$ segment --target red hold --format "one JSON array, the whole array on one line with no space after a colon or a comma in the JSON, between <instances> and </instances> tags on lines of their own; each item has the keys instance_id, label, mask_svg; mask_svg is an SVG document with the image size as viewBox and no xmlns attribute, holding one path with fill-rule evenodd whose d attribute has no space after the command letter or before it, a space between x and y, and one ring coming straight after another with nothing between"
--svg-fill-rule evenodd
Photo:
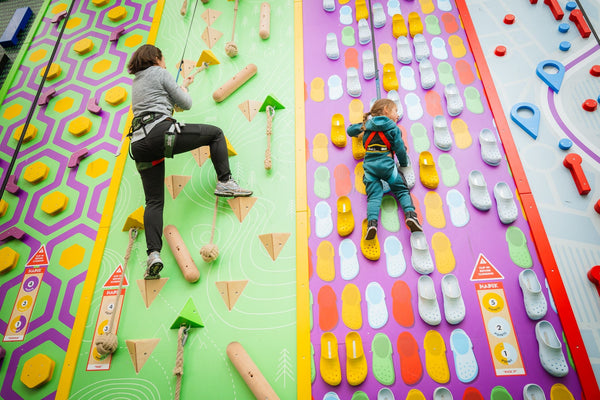
<instances>
[{"instance_id":1,"label":"red hold","mask_svg":"<svg viewBox=\"0 0 600 400\"><path fill-rule=\"evenodd\" d=\"M593 65L589 72L592 76L599 77L600 77L600 65Z\"/></svg>"},{"instance_id":2,"label":"red hold","mask_svg":"<svg viewBox=\"0 0 600 400\"><path fill-rule=\"evenodd\" d=\"M591 31L580 9L575 9L570 12L569 19L570 21L574 22L582 37L585 38L590 37Z\"/></svg>"},{"instance_id":3,"label":"red hold","mask_svg":"<svg viewBox=\"0 0 600 400\"><path fill-rule=\"evenodd\" d=\"M564 12L561 7L557 0L544 0L544 4L548 5L556 21L557 20L561 20L564 16Z\"/></svg>"},{"instance_id":4,"label":"red hold","mask_svg":"<svg viewBox=\"0 0 600 400\"><path fill-rule=\"evenodd\" d=\"M582 105L582 108L586 111L591 112L596 110L598 105L597 101L592 99L586 99Z\"/></svg>"},{"instance_id":5,"label":"red hold","mask_svg":"<svg viewBox=\"0 0 600 400\"><path fill-rule=\"evenodd\" d=\"M589 193L591 189L584 172L581 166L582 162L582 157L575 153L569 153L564 157L563 165L571 171L572 176L580 195L584 195Z\"/></svg>"},{"instance_id":6,"label":"red hold","mask_svg":"<svg viewBox=\"0 0 600 400\"><path fill-rule=\"evenodd\" d=\"M515 15L511 14L507 14L504 18L503 22L508 25L512 25L515 21L516 18Z\"/></svg>"},{"instance_id":7,"label":"red hold","mask_svg":"<svg viewBox=\"0 0 600 400\"><path fill-rule=\"evenodd\" d=\"M495 48L495 55L501 57L505 55L506 55L507 50L505 46L501 45L500 45Z\"/></svg>"},{"instance_id":8,"label":"red hold","mask_svg":"<svg viewBox=\"0 0 600 400\"><path fill-rule=\"evenodd\" d=\"M595 203L594 208L594 209L599 215L600 213L600 200L599 200Z\"/></svg>"},{"instance_id":9,"label":"red hold","mask_svg":"<svg viewBox=\"0 0 600 400\"><path fill-rule=\"evenodd\" d=\"M589 270L587 274L588 279L595 285L597 290L600 296L600 265L596 265Z\"/></svg>"}]
</instances>

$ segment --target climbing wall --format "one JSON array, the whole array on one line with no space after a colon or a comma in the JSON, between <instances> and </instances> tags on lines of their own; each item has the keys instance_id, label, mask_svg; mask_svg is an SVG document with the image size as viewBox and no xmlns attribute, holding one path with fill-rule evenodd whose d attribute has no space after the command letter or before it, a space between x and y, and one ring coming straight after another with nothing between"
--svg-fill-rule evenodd
<instances>
[{"instance_id":1,"label":"climbing wall","mask_svg":"<svg viewBox=\"0 0 600 400\"><path fill-rule=\"evenodd\" d=\"M547 395L565 385L577 398L582 391L572 364L563 378L551 376L540 364L536 327L542 341L556 334L560 357L568 357L554 303L544 284L544 271L539 261L521 207L516 206L517 220L501 222L505 209L497 205L501 191L520 203L503 149L497 166L483 160L490 154L482 150L481 137L501 142L454 2L375 2L369 24L356 22L368 14L366 7L352 1L331 2L328 10L322 5L304 6L304 41L320 45L305 46L306 118L309 154L307 164L309 208L311 212L309 251L312 263L310 286L312 297L313 397L318 398L387 398L385 387L402 399L410 390L415 398L442 396L444 386L456 399L476 389L486 398L507 392L519 399L526 384L536 383ZM399 123L408 152L416 182L411 194L423 224L425 240L410 237L395 197L389 193L383 198L376 243L364 242L366 203L360 148L343 134L349 124L362 121L362 115L377 97L394 98L393 89L404 114ZM432 308L424 307L427 287L416 270L423 267L422 260L430 256L435 268L430 275L442 319L438 326L426 325L418 310L426 316ZM548 310L539 321L527 317L519 276L524 287L533 288L537 279ZM436 83L429 89L422 89L421 76L425 63L415 58L426 45ZM488 186L475 199L476 204L487 191L492 209L483 212L471 203L472 183L483 178ZM454 83L465 108L459 115L449 115L444 88ZM458 284L466 309L466 318L458 324L451 317L459 308L446 298ZM414 59L400 62L404 51L395 38L408 35L407 45ZM440 126L447 126L451 142L436 137L433 127L436 116ZM425 186L433 160L440 184L434 189ZM368 69L374 56L379 72L378 79ZM415 38L406 28L415 29L421 23L422 36ZM368 25L374 24L374 39Z\"/></svg>"}]
</instances>

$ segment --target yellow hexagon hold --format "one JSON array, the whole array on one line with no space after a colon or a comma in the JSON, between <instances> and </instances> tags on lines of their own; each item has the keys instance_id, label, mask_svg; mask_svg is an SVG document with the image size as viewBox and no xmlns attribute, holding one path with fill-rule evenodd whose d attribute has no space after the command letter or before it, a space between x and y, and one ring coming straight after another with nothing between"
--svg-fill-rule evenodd
<instances>
[{"instance_id":1,"label":"yellow hexagon hold","mask_svg":"<svg viewBox=\"0 0 600 400\"><path fill-rule=\"evenodd\" d=\"M8 204L4 199L0 200L0 218L4 216L6 213L8 209Z\"/></svg>"},{"instance_id":2,"label":"yellow hexagon hold","mask_svg":"<svg viewBox=\"0 0 600 400\"><path fill-rule=\"evenodd\" d=\"M89 52L94 48L94 44L92 40L88 38L83 38L74 44L73 49L76 52L81 55L83 55Z\"/></svg>"},{"instance_id":3,"label":"yellow hexagon hold","mask_svg":"<svg viewBox=\"0 0 600 400\"><path fill-rule=\"evenodd\" d=\"M51 13L55 15L63 11L66 11L67 7L67 4L65 3L61 3L63 4L59 4L52 8Z\"/></svg>"},{"instance_id":4,"label":"yellow hexagon hold","mask_svg":"<svg viewBox=\"0 0 600 400\"><path fill-rule=\"evenodd\" d=\"M47 178L49 171L49 167L41 161L37 161L26 168L23 176L26 181L32 184L36 184Z\"/></svg>"},{"instance_id":5,"label":"yellow hexagon hold","mask_svg":"<svg viewBox=\"0 0 600 400\"><path fill-rule=\"evenodd\" d=\"M26 143L32 140L36 137L38 129L34 125L30 124L27 128L23 139L23 143ZM13 136L13 140L14 139L18 141L19 140L23 130L24 126L23 124L15 129Z\"/></svg>"},{"instance_id":6,"label":"yellow hexagon hold","mask_svg":"<svg viewBox=\"0 0 600 400\"><path fill-rule=\"evenodd\" d=\"M39 49L33 52L32 52L29 58L30 61L35 62L42 60L46 55L47 54L47 50L43 49Z\"/></svg>"},{"instance_id":7,"label":"yellow hexagon hold","mask_svg":"<svg viewBox=\"0 0 600 400\"><path fill-rule=\"evenodd\" d=\"M93 72L99 74L104 72L109 69L111 65L111 61L106 59L102 59L104 60L101 60L95 64L94 65L92 69Z\"/></svg>"},{"instance_id":8,"label":"yellow hexagon hold","mask_svg":"<svg viewBox=\"0 0 600 400\"><path fill-rule=\"evenodd\" d=\"M50 215L56 215L61 212L65 210L68 202L68 197L60 191L56 191L47 195L43 200L41 206L42 211Z\"/></svg>"},{"instance_id":9,"label":"yellow hexagon hold","mask_svg":"<svg viewBox=\"0 0 600 400\"><path fill-rule=\"evenodd\" d=\"M127 92L123 87L117 86L110 89L106 92L105 99L106 102L114 106L118 105L125 101L127 98Z\"/></svg>"},{"instance_id":10,"label":"yellow hexagon hold","mask_svg":"<svg viewBox=\"0 0 600 400\"><path fill-rule=\"evenodd\" d=\"M106 172L110 163L107 160L100 158L89 163L86 172L87 175L93 178L98 178L96 177L100 176Z\"/></svg>"},{"instance_id":11,"label":"yellow hexagon hold","mask_svg":"<svg viewBox=\"0 0 600 400\"><path fill-rule=\"evenodd\" d=\"M68 29L72 29L80 25L82 21L82 19L78 17L70 17L66 24L66 28Z\"/></svg>"},{"instance_id":12,"label":"yellow hexagon hold","mask_svg":"<svg viewBox=\"0 0 600 400\"><path fill-rule=\"evenodd\" d=\"M115 22L119 21L123 19L127 16L127 10L122 6L118 6L113 8L107 13L107 17L112 21Z\"/></svg>"},{"instance_id":13,"label":"yellow hexagon hold","mask_svg":"<svg viewBox=\"0 0 600 400\"><path fill-rule=\"evenodd\" d=\"M31 389L39 387L50 381L52 378L55 365L55 361L43 353L38 353L24 363L22 372L20 378L21 382Z\"/></svg>"},{"instance_id":14,"label":"yellow hexagon hold","mask_svg":"<svg viewBox=\"0 0 600 400\"><path fill-rule=\"evenodd\" d=\"M61 113L69 109L73 106L74 100L73 98L69 97L63 97L58 100L55 103L54 107L54 111Z\"/></svg>"},{"instance_id":15,"label":"yellow hexagon hold","mask_svg":"<svg viewBox=\"0 0 600 400\"><path fill-rule=\"evenodd\" d=\"M7 246L0 249L0 274L4 274L15 268L18 262L19 258L19 253Z\"/></svg>"},{"instance_id":16,"label":"yellow hexagon hold","mask_svg":"<svg viewBox=\"0 0 600 400\"><path fill-rule=\"evenodd\" d=\"M92 123L90 119L84 116L80 116L76 118L69 124L68 131L75 136L79 137L82 136L90 131L92 126Z\"/></svg>"},{"instance_id":17,"label":"yellow hexagon hold","mask_svg":"<svg viewBox=\"0 0 600 400\"><path fill-rule=\"evenodd\" d=\"M101 7L109 3L109 0L92 0L92 3L97 7Z\"/></svg>"},{"instance_id":18,"label":"yellow hexagon hold","mask_svg":"<svg viewBox=\"0 0 600 400\"><path fill-rule=\"evenodd\" d=\"M138 34L134 34L129 37L124 41L124 45L127 47L132 48L137 47L143 41L143 37L142 36Z\"/></svg>"},{"instance_id":19,"label":"yellow hexagon hold","mask_svg":"<svg viewBox=\"0 0 600 400\"><path fill-rule=\"evenodd\" d=\"M82 263L85 253L85 249L81 246L77 244L73 244L73 245L65 249L62 253L59 262L60 265L66 269L69 270L78 265Z\"/></svg>"},{"instance_id":20,"label":"yellow hexagon hold","mask_svg":"<svg viewBox=\"0 0 600 400\"><path fill-rule=\"evenodd\" d=\"M55 63L52 63L49 69L49 71L46 79L48 80L52 80L56 78L61 74L62 71L61 66ZM45 72L46 68L43 68L40 72L40 76L44 77L43 76Z\"/></svg>"},{"instance_id":21,"label":"yellow hexagon hold","mask_svg":"<svg viewBox=\"0 0 600 400\"><path fill-rule=\"evenodd\" d=\"M8 107L7 107L3 115L3 119L9 120L14 118L18 116L21 112L23 108L23 106L19 104L14 104Z\"/></svg>"}]
</instances>

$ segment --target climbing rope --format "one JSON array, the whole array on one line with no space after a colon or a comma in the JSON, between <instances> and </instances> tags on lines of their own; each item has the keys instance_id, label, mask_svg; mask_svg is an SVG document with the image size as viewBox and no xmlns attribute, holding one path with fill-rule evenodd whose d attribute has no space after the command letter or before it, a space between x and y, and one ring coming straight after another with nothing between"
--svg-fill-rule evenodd
<instances>
[{"instance_id":1,"label":"climbing rope","mask_svg":"<svg viewBox=\"0 0 600 400\"><path fill-rule=\"evenodd\" d=\"M111 318L108 327L108 331L98 337L95 343L98 353L102 356L114 353L118 347L118 340L116 334L112 333L114 326L114 322L121 296L122 288L128 262L134 242L137 236L137 228L129 228L129 241L124 260L123 270L120 278L117 296L113 304Z\"/></svg>"},{"instance_id":2,"label":"climbing rope","mask_svg":"<svg viewBox=\"0 0 600 400\"><path fill-rule=\"evenodd\" d=\"M175 393L175 400L180 400L181 389L183 370L183 352L189 329L187 325L182 324L179 329L178 332L177 350L175 367L173 373L177 377Z\"/></svg>"},{"instance_id":3,"label":"climbing rope","mask_svg":"<svg viewBox=\"0 0 600 400\"><path fill-rule=\"evenodd\" d=\"M374 67L375 71L376 89L376 98L379 99L381 98L379 75L377 59L377 55L375 39L373 21L373 14L371 0L369 0L369 22L371 34L372 47L373 55L374 55L373 60Z\"/></svg>"},{"instance_id":4,"label":"climbing rope","mask_svg":"<svg viewBox=\"0 0 600 400\"><path fill-rule=\"evenodd\" d=\"M275 114L275 109L270 105L266 107L267 119L267 126L266 130L267 140L267 149L265 153L265 157L264 164L265 169L270 170L272 166L271 155L271 146L272 124L273 118Z\"/></svg>"},{"instance_id":5,"label":"climbing rope","mask_svg":"<svg viewBox=\"0 0 600 400\"><path fill-rule=\"evenodd\" d=\"M238 8L238 4L239 0L236 0L234 6L234 10L233 25L231 41L227 42L225 46L225 51L228 56L232 58L236 56L238 53L238 49L236 43L234 42L235 30L237 15Z\"/></svg>"},{"instance_id":6,"label":"climbing rope","mask_svg":"<svg viewBox=\"0 0 600 400\"><path fill-rule=\"evenodd\" d=\"M176 83L183 68L183 65L185 54L187 47L191 30L193 23L197 7L198 4L200 0L196 0L193 11L185 41L184 47L179 65L178 71L176 77Z\"/></svg>"},{"instance_id":7,"label":"climbing rope","mask_svg":"<svg viewBox=\"0 0 600 400\"><path fill-rule=\"evenodd\" d=\"M219 256L218 250L218 246L215 244L213 244L214 235L215 231L217 211L219 199L220 198L216 197L213 215L213 219L212 224L210 241L209 244L205 245L200 249L200 253L204 261L208 263L213 261Z\"/></svg>"}]
</instances>

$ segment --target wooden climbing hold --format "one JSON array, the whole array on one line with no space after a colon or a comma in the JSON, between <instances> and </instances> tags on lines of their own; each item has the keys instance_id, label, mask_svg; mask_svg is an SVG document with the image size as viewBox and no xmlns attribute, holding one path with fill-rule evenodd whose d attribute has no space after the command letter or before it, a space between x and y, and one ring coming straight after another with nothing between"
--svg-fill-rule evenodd
<instances>
[{"instance_id":1,"label":"wooden climbing hold","mask_svg":"<svg viewBox=\"0 0 600 400\"><path fill-rule=\"evenodd\" d=\"M241 295L247 284L249 280L239 280L237 281L219 281L215 282L217 288L227 307L230 312Z\"/></svg>"},{"instance_id":2,"label":"wooden climbing hold","mask_svg":"<svg viewBox=\"0 0 600 400\"><path fill-rule=\"evenodd\" d=\"M267 234L258 235L265 248L273 260L275 261L282 249L285 244L290 236L290 233L271 233Z\"/></svg>"},{"instance_id":3,"label":"wooden climbing hold","mask_svg":"<svg viewBox=\"0 0 600 400\"><path fill-rule=\"evenodd\" d=\"M0 274L5 274L15 268L18 262L19 258L19 253L8 246L4 246L6 247L0 248Z\"/></svg>"},{"instance_id":4,"label":"wooden climbing hold","mask_svg":"<svg viewBox=\"0 0 600 400\"><path fill-rule=\"evenodd\" d=\"M139 373L141 369L149 358L151 354L160 340L159 338L154 338L152 339L147 339L127 340L125 341L132 361L135 369L136 373Z\"/></svg>"},{"instance_id":5,"label":"wooden climbing hold","mask_svg":"<svg viewBox=\"0 0 600 400\"><path fill-rule=\"evenodd\" d=\"M245 67L219 88L213 93L213 98L215 102L221 102L225 99L240 87L256 74L257 70L256 65L251 63Z\"/></svg>"},{"instance_id":6,"label":"wooden climbing hold","mask_svg":"<svg viewBox=\"0 0 600 400\"><path fill-rule=\"evenodd\" d=\"M236 197L227 200L231 208L241 224L255 203L258 198L252 197Z\"/></svg>"},{"instance_id":7,"label":"wooden climbing hold","mask_svg":"<svg viewBox=\"0 0 600 400\"><path fill-rule=\"evenodd\" d=\"M192 177L190 176L170 175L165 178L165 183L170 194L173 199L176 199L177 197Z\"/></svg>"},{"instance_id":8,"label":"wooden climbing hold","mask_svg":"<svg viewBox=\"0 0 600 400\"><path fill-rule=\"evenodd\" d=\"M137 284L143 299L145 305L147 309L149 308L152 303L158 295L168 280L168 278L160 278L158 279L147 280L143 279L137 280Z\"/></svg>"},{"instance_id":9,"label":"wooden climbing hold","mask_svg":"<svg viewBox=\"0 0 600 400\"><path fill-rule=\"evenodd\" d=\"M192 283L197 282L200 278L200 273L191 256L182 238L177 229L174 225L167 225L163 231L164 236L171 250L184 277L187 281Z\"/></svg>"},{"instance_id":10,"label":"wooden climbing hold","mask_svg":"<svg viewBox=\"0 0 600 400\"><path fill-rule=\"evenodd\" d=\"M259 32L259 36L264 40L269 38L270 34L270 16L271 10L269 2L263 2L261 5L260 17Z\"/></svg>"},{"instance_id":11,"label":"wooden climbing hold","mask_svg":"<svg viewBox=\"0 0 600 400\"><path fill-rule=\"evenodd\" d=\"M229 358L249 388L257 399L279 400L279 398L262 373L239 342L231 342L227 347L226 351Z\"/></svg>"},{"instance_id":12,"label":"wooden climbing hold","mask_svg":"<svg viewBox=\"0 0 600 400\"><path fill-rule=\"evenodd\" d=\"M55 366L55 361L43 353L38 353L24 363L22 372L20 378L21 382L31 389L41 387L52 379L53 373Z\"/></svg>"},{"instance_id":13,"label":"wooden climbing hold","mask_svg":"<svg viewBox=\"0 0 600 400\"><path fill-rule=\"evenodd\" d=\"M82 159L88 156L88 149L86 148L82 148L73 153L70 158L68 164L68 168L73 168L77 167L80 163Z\"/></svg>"}]
</instances>

